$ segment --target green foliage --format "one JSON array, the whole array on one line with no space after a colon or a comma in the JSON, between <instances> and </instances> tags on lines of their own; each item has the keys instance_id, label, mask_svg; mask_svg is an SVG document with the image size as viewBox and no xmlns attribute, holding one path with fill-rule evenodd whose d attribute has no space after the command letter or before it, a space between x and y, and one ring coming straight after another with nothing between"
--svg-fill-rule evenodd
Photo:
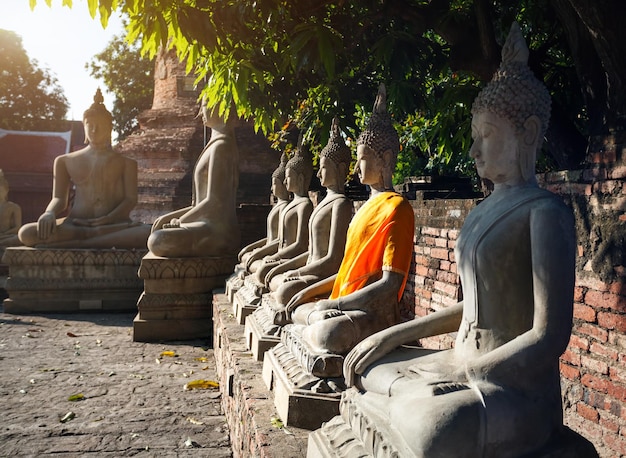
<instances>
[{"instance_id":1,"label":"green foliage","mask_svg":"<svg viewBox=\"0 0 626 458\"><path fill-rule=\"evenodd\" d=\"M105 85L115 96L112 110L113 118L113 126L118 135L118 141L122 140L135 130L137 126L137 114L151 107L154 89L154 60L142 55L139 43L129 44L123 36L115 36L101 53L97 54L86 66L92 76L103 80Z\"/></svg>"},{"instance_id":2,"label":"green foliage","mask_svg":"<svg viewBox=\"0 0 626 458\"><path fill-rule=\"evenodd\" d=\"M67 100L56 78L47 69L43 69L38 66L37 61L31 61L23 47L21 37L12 31L0 30L0 128L12 130L52 130L67 129L67 123L64 119L69 107Z\"/></svg>"},{"instance_id":3,"label":"green foliage","mask_svg":"<svg viewBox=\"0 0 626 458\"><path fill-rule=\"evenodd\" d=\"M471 174L473 169L467 158L470 142L470 106L481 84L490 77L499 61L498 40L502 41L513 19L521 21L532 51L530 64L543 72L557 101L565 106L571 121L584 130L585 112L567 44L551 3L543 0L476 2L465 0L442 2L411 0L405 2L304 0L88 0L91 15L105 24L112 10L118 9L129 17L128 41L141 40L143 52L154 58L160 47L175 47L181 59L186 59L188 72L194 70L198 82L207 81L202 94L225 118L234 107L239 116L253 120L256 128L270 135L289 120L295 121L314 150L322 147L327 139L332 117L338 116L347 138L356 138L363 115L371 109L378 84L383 81L387 87L389 111L396 121L403 142L396 181L406 174Z\"/></svg>"}]
</instances>

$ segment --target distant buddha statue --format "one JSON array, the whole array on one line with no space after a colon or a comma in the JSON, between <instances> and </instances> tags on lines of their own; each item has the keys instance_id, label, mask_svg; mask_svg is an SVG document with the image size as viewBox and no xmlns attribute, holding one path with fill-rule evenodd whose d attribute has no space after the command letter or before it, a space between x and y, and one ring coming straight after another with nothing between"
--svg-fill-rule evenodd
<instances>
[{"instance_id":1,"label":"distant buddha statue","mask_svg":"<svg viewBox=\"0 0 626 458\"><path fill-rule=\"evenodd\" d=\"M413 210L408 201L392 190L392 177L399 149L399 139L386 108L386 88L381 84L369 123L357 140L357 170L362 183L370 186L371 196L355 215L349 226L344 256L337 274L305 288L291 299L286 307L294 324L283 328L282 339L286 341L292 338L300 342L295 347L306 348L308 353L320 355L320 364L308 369L320 377L341 377L341 358L364 338L399 321L399 302L407 279L412 257L414 226ZM330 293L330 297L313 302L314 298L325 297Z\"/></svg>"},{"instance_id":2,"label":"distant buddha statue","mask_svg":"<svg viewBox=\"0 0 626 458\"><path fill-rule=\"evenodd\" d=\"M268 215L266 223L266 237L244 247L238 254L238 259L243 266L250 264L259 258L257 254L260 248L276 243L278 244L280 216L281 212L285 209L289 202L290 194L285 185L285 178L286 166L288 158L284 152L281 156L281 161L276 170L272 173L271 180L271 190L273 195L276 199L276 203L272 207Z\"/></svg>"},{"instance_id":3,"label":"distant buddha statue","mask_svg":"<svg viewBox=\"0 0 626 458\"><path fill-rule=\"evenodd\" d=\"M8 200L9 184L0 168L0 247L17 246L21 245L17 235L19 229L21 225L22 216L21 207L17 204Z\"/></svg>"},{"instance_id":4,"label":"distant buddha statue","mask_svg":"<svg viewBox=\"0 0 626 458\"><path fill-rule=\"evenodd\" d=\"M344 193L344 187L352 158L350 150L346 145L341 135L337 118L332 123L330 140L320 154L319 169L318 175L322 186L327 189L327 194L314 210L309 221L309 250L271 270L266 277L276 311L285 318L285 306L294 295L308 286L336 274L343 258L348 226L352 217L352 204ZM285 319L274 322L276 324L285 324Z\"/></svg>"},{"instance_id":5,"label":"distant buddha statue","mask_svg":"<svg viewBox=\"0 0 626 458\"><path fill-rule=\"evenodd\" d=\"M154 255L162 257L201 257L231 255L237 253L240 241L240 232L236 214L236 195L239 177L238 161L239 157L234 132L234 119L224 121L218 114L216 109L210 110L204 102L200 108L204 124L211 129L211 137L200 156L194 168L193 181L193 198L192 205L161 216L154 222L148 242L148 248Z\"/></svg>"},{"instance_id":6,"label":"distant buddha statue","mask_svg":"<svg viewBox=\"0 0 626 458\"><path fill-rule=\"evenodd\" d=\"M269 246L260 249L255 255L256 260L252 262L248 261L251 270L254 274L256 283L264 286L266 274L273 268L282 263L307 251L309 239L307 227L313 208L312 203L308 196L308 190L313 172L312 162L307 149L300 138L298 146L293 156L286 164L285 177L285 185L287 190L293 194L293 198L281 213L279 227L279 235L277 245L273 247Z\"/></svg>"},{"instance_id":7,"label":"distant buddha statue","mask_svg":"<svg viewBox=\"0 0 626 458\"><path fill-rule=\"evenodd\" d=\"M527 65L528 51L519 27L514 23L502 51L502 63L492 80L477 97L472 108L472 145L469 154L474 159L479 176L494 183L494 191L469 214L459 235L455 249L464 298L461 303L383 330L363 340L347 356L344 367L346 382L357 387L344 393L340 414L328 426L342 418L360 438L366 424L372 441L363 441L370 454L386 443L386 452L400 456L475 457L508 457L533 456L562 424L559 370L559 357L566 347L571 334L575 259L575 233L572 213L557 196L536 186L534 163L549 121L550 96L543 84L535 78ZM415 343L418 339L457 331L454 349L439 351L400 346Z\"/></svg>"},{"instance_id":8,"label":"distant buddha statue","mask_svg":"<svg viewBox=\"0 0 626 458\"><path fill-rule=\"evenodd\" d=\"M262 248L269 247L278 247L280 216L282 212L289 203L290 194L284 184L286 167L288 159L287 155L283 152L279 166L273 172L271 178L271 191L276 201L269 212L266 221L266 237L258 240L242 248L238 254L238 263L235 267L234 272L226 282L225 291L231 301L235 292L243 286L245 276L250 274L249 267L257 260L263 258L259 253Z\"/></svg>"},{"instance_id":9,"label":"distant buddha statue","mask_svg":"<svg viewBox=\"0 0 626 458\"><path fill-rule=\"evenodd\" d=\"M137 203L137 162L118 153L111 147L112 116L104 106L102 94L98 88L92 106L84 113L83 120L88 146L78 151L56 157L54 164L53 198L37 222L24 225L18 232L20 241L25 245L33 247L76 248L145 248L150 226L132 221L129 215ZM73 185L75 193L70 205L69 196ZM56 218L70 206L66 217Z\"/></svg>"}]
</instances>

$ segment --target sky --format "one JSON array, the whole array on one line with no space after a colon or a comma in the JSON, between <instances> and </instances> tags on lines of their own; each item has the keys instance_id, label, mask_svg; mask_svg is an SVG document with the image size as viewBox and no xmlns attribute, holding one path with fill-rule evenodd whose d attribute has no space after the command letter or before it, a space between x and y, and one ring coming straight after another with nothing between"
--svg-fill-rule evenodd
<instances>
[{"instance_id":1,"label":"sky","mask_svg":"<svg viewBox=\"0 0 626 458\"><path fill-rule=\"evenodd\" d=\"M98 87L102 90L106 107L111 111L114 98L105 88L103 82L90 76L85 64L92 60L93 56L104 50L113 36L122 33L121 19L118 15L110 17L106 30L102 28L98 16L94 21L89 14L86 0L73 0L73 8L62 7L62 0L52 0L52 9L47 6L45 0L38 0L34 11L30 11L29 0L1 0L0 29L11 30L21 36L23 47L31 60L37 60L40 68L46 68L55 75L70 105L66 119L75 120L82 120L82 114L93 102L93 97Z\"/></svg>"}]
</instances>

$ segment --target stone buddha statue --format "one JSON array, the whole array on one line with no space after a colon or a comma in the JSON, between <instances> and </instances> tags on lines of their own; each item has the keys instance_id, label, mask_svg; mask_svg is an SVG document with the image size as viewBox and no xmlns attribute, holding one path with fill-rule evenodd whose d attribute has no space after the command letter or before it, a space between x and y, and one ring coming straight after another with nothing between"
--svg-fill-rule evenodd
<instances>
[{"instance_id":1,"label":"stone buddha statue","mask_svg":"<svg viewBox=\"0 0 626 458\"><path fill-rule=\"evenodd\" d=\"M239 177L238 160L238 150L234 134L235 119L223 120L216 109L209 109L203 101L200 109L204 125L211 128L211 136L194 167L192 205L163 215L155 221L147 244L150 251L156 256L172 258L177 257L204 257L233 255L238 251L240 240L240 232L236 214L236 195Z\"/></svg>"},{"instance_id":2,"label":"stone buddha statue","mask_svg":"<svg viewBox=\"0 0 626 458\"><path fill-rule=\"evenodd\" d=\"M266 221L266 237L258 240L242 248L238 254L238 263L235 267L234 272L226 283L226 294L232 302L234 293L242 286L244 277L250 274L249 268L252 263L261 258L258 254L260 249L271 246L278 247L279 226L281 213L286 207L289 202L290 194L284 184L286 165L288 159L287 155L283 152L279 165L272 174L271 179L271 191L276 200L268 214Z\"/></svg>"},{"instance_id":3,"label":"stone buddha statue","mask_svg":"<svg viewBox=\"0 0 626 458\"><path fill-rule=\"evenodd\" d=\"M549 121L551 96L527 66L528 51L519 27L515 22L503 47L501 67L475 100L472 109L472 144L469 154L474 159L479 176L494 183L494 191L468 215L454 248L465 299L461 303L383 330L361 341L346 357L344 371L347 384L356 386L343 394L340 414L318 431L323 434L337 428L351 431L368 453L379 457L384 447L386 456L493 457L503 458L534 455L562 424L559 370L559 357L565 349L571 334L575 259L575 232L572 212L553 194L536 186L534 163ZM408 346L420 339L456 331L456 343L453 349L436 351ZM371 440L358 431L367 431Z\"/></svg>"},{"instance_id":4,"label":"stone buddha statue","mask_svg":"<svg viewBox=\"0 0 626 458\"><path fill-rule=\"evenodd\" d=\"M320 154L318 177L322 185L327 191L326 195L313 211L309 223L309 251L300 255L271 270L266 277L272 297L282 309L295 294L310 285L333 275L338 271L344 253L347 229L352 217L352 205L344 193L344 187L352 158L350 150L342 138L337 117L332 122L330 140Z\"/></svg>"},{"instance_id":5,"label":"stone buddha statue","mask_svg":"<svg viewBox=\"0 0 626 458\"><path fill-rule=\"evenodd\" d=\"M17 234L22 222L22 216L21 207L17 204L8 200L9 184L0 168L0 247L17 246L21 245Z\"/></svg>"},{"instance_id":6,"label":"stone buddha statue","mask_svg":"<svg viewBox=\"0 0 626 458\"><path fill-rule=\"evenodd\" d=\"M253 312L252 318L256 323L246 323L246 327L263 336L256 336L251 340L261 339L265 336L275 336L279 334L281 326L289 322L285 307L289 300L298 292L311 285L336 274L343 258L348 226L352 217L352 204L343 192L352 157L350 150L342 138L337 117L332 124L329 142L321 152L318 176L322 185L327 189L327 194L314 210L309 221L309 246L308 251L287 261L272 269L265 277L265 282L269 287L270 293L262 298L262 306ZM253 354L257 354L256 349L252 348Z\"/></svg>"},{"instance_id":7,"label":"stone buddha statue","mask_svg":"<svg viewBox=\"0 0 626 458\"><path fill-rule=\"evenodd\" d=\"M357 169L361 182L371 188L371 196L355 215L349 226L344 256L337 274L309 286L293 296L286 308L294 324L284 327L281 336L282 342L295 351L304 351L311 367L303 368L318 377L341 377L343 356L364 338L380 330L397 323L399 319L399 302L406 282L412 257L414 226L413 210L407 200L392 190L392 177L399 149L399 139L386 108L386 88L381 84L369 123L357 140ZM331 294L328 299L314 300Z\"/></svg>"},{"instance_id":8,"label":"stone buddha statue","mask_svg":"<svg viewBox=\"0 0 626 458\"><path fill-rule=\"evenodd\" d=\"M301 137L298 146L292 158L287 162L285 172L285 184L287 191L293 193L293 199L285 208L281 215L278 240L275 253L269 246L258 251L255 256L258 259L248 263L252 272L254 272L256 284L265 285L265 277L271 269L307 251L309 242L308 223L314 206L308 196L308 190L313 172L312 162L308 150L302 143Z\"/></svg>"},{"instance_id":9,"label":"stone buddha statue","mask_svg":"<svg viewBox=\"0 0 626 458\"><path fill-rule=\"evenodd\" d=\"M103 97L99 88L94 97L94 103L84 113L83 120L88 146L81 150L57 157L54 162L54 178L52 199L36 223L23 225L18 234L20 240L25 246L55 248L145 248L151 226L132 221L129 216L137 201L137 162L118 153L111 147L112 116L103 103ZM69 196L73 185L75 193L71 206ZM70 206L66 217L56 218Z\"/></svg>"}]
</instances>

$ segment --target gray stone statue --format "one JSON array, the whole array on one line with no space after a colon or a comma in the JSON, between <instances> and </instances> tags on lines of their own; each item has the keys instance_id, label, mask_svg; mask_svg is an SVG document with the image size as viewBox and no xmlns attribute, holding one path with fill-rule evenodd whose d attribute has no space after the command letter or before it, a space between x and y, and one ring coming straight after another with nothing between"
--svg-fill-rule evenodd
<instances>
[{"instance_id":1,"label":"gray stone statue","mask_svg":"<svg viewBox=\"0 0 626 458\"><path fill-rule=\"evenodd\" d=\"M312 162L308 150L302 143L301 138L294 155L286 164L285 179L286 189L294 195L293 199L285 208L282 217L282 223L279 227L279 239L276 251L272 253L269 249L262 259L249 263L254 274L257 284L265 285L265 277L271 269L307 251L309 240L307 227L313 209L313 205L308 196L308 190L313 172ZM262 248L256 255L263 255L264 251Z\"/></svg>"},{"instance_id":2,"label":"gray stone statue","mask_svg":"<svg viewBox=\"0 0 626 458\"><path fill-rule=\"evenodd\" d=\"M352 157L350 150L341 137L338 121L335 117L332 124L330 139L325 148L321 151L318 176L322 185L327 189L327 194L313 211L309 223L309 247L308 252L295 257L270 271L265 279L269 286L272 298L281 310L297 292L312 284L336 274L343 258L347 229L352 216L352 205L343 192Z\"/></svg>"},{"instance_id":3,"label":"gray stone statue","mask_svg":"<svg viewBox=\"0 0 626 458\"><path fill-rule=\"evenodd\" d=\"M399 140L386 108L386 90L381 84L370 121L357 140L357 170L362 183L370 186L371 195L367 202L360 208L350 223L343 260L337 274L307 287L292 297L286 308L294 324L284 327L281 336L282 341L292 352L303 353L300 361L308 361L304 370L318 377L341 377L343 357L360 341L373 333L397 323L399 319L399 302L406 282L412 256L414 225L413 211L407 200L393 191L391 180L399 150Z\"/></svg>"},{"instance_id":4,"label":"gray stone statue","mask_svg":"<svg viewBox=\"0 0 626 458\"><path fill-rule=\"evenodd\" d=\"M236 195L239 178L238 163L239 159L238 150L234 134L235 119L224 120L218 114L216 109L211 110L202 102L201 111L204 124L211 129L211 137L194 167L193 184L193 198L192 205L161 216L154 222L148 242L148 248L156 256L172 258L179 257L201 257L234 255L239 248L240 234L236 213Z\"/></svg>"},{"instance_id":5,"label":"gray stone statue","mask_svg":"<svg viewBox=\"0 0 626 458\"><path fill-rule=\"evenodd\" d=\"M103 96L98 88L92 106L84 113L83 120L88 146L78 151L56 157L54 164L53 196L45 211L36 222L24 225L19 231L19 239L24 245L33 247L62 248L145 248L151 226L132 221L129 216L137 201L137 162L118 153L111 147L112 116L103 103ZM73 185L75 192L71 207L66 217L56 219L70 204L69 196Z\"/></svg>"},{"instance_id":6,"label":"gray stone statue","mask_svg":"<svg viewBox=\"0 0 626 458\"><path fill-rule=\"evenodd\" d=\"M271 246L278 247L278 242L280 218L281 212L285 209L289 202L290 195L284 183L285 177L286 166L288 159L287 155L283 152L279 165L272 174L271 179L271 191L276 200L269 213L266 220L266 237L258 240L242 248L238 254L238 263L235 267L234 272L229 278L226 283L225 292L231 302L236 291L240 289L243 285L244 277L250 274L249 267L257 260L261 259L258 253L260 249Z\"/></svg>"},{"instance_id":7,"label":"gray stone statue","mask_svg":"<svg viewBox=\"0 0 626 458\"><path fill-rule=\"evenodd\" d=\"M530 456L544 445L562 423L559 371L559 357L566 347L571 333L575 259L575 232L572 212L553 194L536 186L534 163L549 121L550 97L544 85L534 77L527 65L528 51L518 24L513 24L503 50L501 67L473 103L472 134L474 141L469 154L474 159L479 176L494 183L494 192L470 213L460 233L455 250L464 298L461 303L409 322L390 327L363 340L346 357L344 369L347 384L356 386L344 393L340 414L315 435L352 431L369 455L380 456L497 457ZM455 347L451 350L433 351L408 346L423 338L457 331Z\"/></svg>"},{"instance_id":8,"label":"gray stone statue","mask_svg":"<svg viewBox=\"0 0 626 458\"><path fill-rule=\"evenodd\" d=\"M22 216L21 207L17 204L8 200L9 184L0 168L0 247L17 246L21 245L17 234L22 222Z\"/></svg>"}]
</instances>

